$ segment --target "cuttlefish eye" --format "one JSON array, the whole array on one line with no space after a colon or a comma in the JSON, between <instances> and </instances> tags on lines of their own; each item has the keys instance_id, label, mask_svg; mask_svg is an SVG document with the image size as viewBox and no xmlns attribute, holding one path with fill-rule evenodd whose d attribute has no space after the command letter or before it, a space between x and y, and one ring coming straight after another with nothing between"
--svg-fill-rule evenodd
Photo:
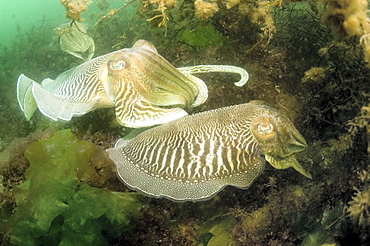
<instances>
[{"instance_id":1,"label":"cuttlefish eye","mask_svg":"<svg viewBox=\"0 0 370 246\"><path fill-rule=\"evenodd\" d=\"M273 130L273 125L267 122L259 124L258 123L257 130L260 135L261 134L268 134L272 132Z\"/></svg>"},{"instance_id":2,"label":"cuttlefish eye","mask_svg":"<svg viewBox=\"0 0 370 246\"><path fill-rule=\"evenodd\" d=\"M109 65L110 69L115 70L119 70L123 69L126 65L125 61L121 60L116 60L118 61L109 61Z\"/></svg>"},{"instance_id":3,"label":"cuttlefish eye","mask_svg":"<svg viewBox=\"0 0 370 246\"><path fill-rule=\"evenodd\" d=\"M268 116L260 116L255 119L252 123L252 132L256 138L260 141L265 141L271 139L275 136L277 129L275 124L274 123L274 119Z\"/></svg>"}]
</instances>

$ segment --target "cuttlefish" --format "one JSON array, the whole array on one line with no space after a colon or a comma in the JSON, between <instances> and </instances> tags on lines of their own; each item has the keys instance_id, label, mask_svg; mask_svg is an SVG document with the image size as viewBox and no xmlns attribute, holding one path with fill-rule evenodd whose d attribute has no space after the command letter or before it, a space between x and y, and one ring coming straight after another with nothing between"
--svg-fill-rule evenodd
<instances>
[{"instance_id":1,"label":"cuttlefish","mask_svg":"<svg viewBox=\"0 0 370 246\"><path fill-rule=\"evenodd\" d=\"M274 168L281 169L292 167L300 173L309 178L311 177L296 160L293 154L303 150L307 147L306 141L288 118L277 110L260 101L253 101L249 103L226 107L187 116L145 131L130 140L119 139L114 148L107 150L111 159L115 162L119 178L127 185L152 197L164 197L176 201L196 201L209 199L225 187L229 185L244 189L248 188L253 182L264 170L266 159Z\"/></svg>"},{"instance_id":2,"label":"cuttlefish","mask_svg":"<svg viewBox=\"0 0 370 246\"><path fill-rule=\"evenodd\" d=\"M204 103L208 96L207 86L201 79L191 74L210 72L227 72L240 74L241 78L235 85L240 86L244 85L248 79L248 73L242 68L224 65L204 65L176 68L160 55L152 44L144 40L138 40L132 48L125 48L90 60L59 75L55 80L47 79L43 80L41 84L37 83L23 74L19 76L17 84L17 96L18 102L28 121L31 118L37 108L46 116L54 120L60 120L69 121L72 117L83 115L97 108L115 107L116 118L121 125L135 128L162 124L187 115L186 108L199 106Z\"/></svg>"},{"instance_id":3,"label":"cuttlefish","mask_svg":"<svg viewBox=\"0 0 370 246\"><path fill-rule=\"evenodd\" d=\"M59 36L59 43L62 50L71 54L81 59L86 61L90 60L93 56L95 51L95 44L93 38L87 33L86 29L87 29L85 24L79 23L76 20L71 22L65 23L59 27L54 30L56 30L55 34Z\"/></svg>"}]
</instances>

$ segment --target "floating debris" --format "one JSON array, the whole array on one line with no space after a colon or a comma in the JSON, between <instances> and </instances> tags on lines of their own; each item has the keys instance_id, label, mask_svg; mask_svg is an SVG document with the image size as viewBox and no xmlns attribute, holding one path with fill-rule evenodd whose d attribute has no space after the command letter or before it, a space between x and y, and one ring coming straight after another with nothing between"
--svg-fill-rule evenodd
<instances>
[{"instance_id":1,"label":"floating debris","mask_svg":"<svg viewBox=\"0 0 370 246\"><path fill-rule=\"evenodd\" d=\"M93 59L67 71L58 76L55 80L45 79L41 85L30 79L23 74L19 76L17 86L17 96L18 102L27 119L31 118L37 108L46 116L54 120L60 120L69 121L72 117L82 115L97 108L115 107L116 117L121 125L129 127L142 127L165 123L187 115L185 108L198 106L204 103L208 96L208 88L202 80L192 75L196 73L217 72L228 72L240 74L241 78L235 85L240 86L244 85L248 79L248 74L244 69L233 66L213 65L200 65L176 69L160 55L152 44L144 40L138 40L131 49L125 48Z\"/></svg>"},{"instance_id":2,"label":"floating debris","mask_svg":"<svg viewBox=\"0 0 370 246\"><path fill-rule=\"evenodd\" d=\"M95 50L95 46L93 38L86 32L86 25L75 21L65 23L58 28L56 28L56 34L59 35L59 40L60 46L62 50L71 54L85 61L89 60L93 57Z\"/></svg>"},{"instance_id":3,"label":"floating debris","mask_svg":"<svg viewBox=\"0 0 370 246\"><path fill-rule=\"evenodd\" d=\"M83 21L83 18L81 17L81 13L85 11L87 11L88 7L92 2L91 0L61 0L61 4L66 7L66 17L72 20Z\"/></svg>"},{"instance_id":4,"label":"floating debris","mask_svg":"<svg viewBox=\"0 0 370 246\"><path fill-rule=\"evenodd\" d=\"M248 103L209 111L181 118L146 131L129 140L119 139L114 148L108 149L109 155L116 165L118 174L122 181L130 187L153 197L164 197L175 201L198 200L205 200L212 197L227 185L231 185L241 188L248 188L264 169L265 165L265 158L274 168L283 169L291 167L310 179L309 175L291 154L304 150L307 146L305 140L297 130L289 119L276 110L268 106L263 101L253 101Z\"/></svg>"}]
</instances>

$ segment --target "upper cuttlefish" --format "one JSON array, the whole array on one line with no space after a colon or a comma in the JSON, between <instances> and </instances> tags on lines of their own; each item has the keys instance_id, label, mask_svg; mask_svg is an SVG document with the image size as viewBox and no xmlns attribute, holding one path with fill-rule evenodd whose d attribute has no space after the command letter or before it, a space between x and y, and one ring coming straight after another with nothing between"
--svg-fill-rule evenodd
<instances>
[{"instance_id":1,"label":"upper cuttlefish","mask_svg":"<svg viewBox=\"0 0 370 246\"><path fill-rule=\"evenodd\" d=\"M90 60L59 75L55 80L47 79L43 80L41 84L37 83L23 74L19 76L17 84L17 96L18 102L27 119L31 118L37 108L46 116L54 120L60 120L69 121L72 117L82 115L97 108L115 107L116 117L121 125L134 128L150 126L165 123L187 115L185 108L198 106L204 103L208 96L207 86L200 78L191 75L197 73L218 72L237 73L242 77L234 85L241 86L247 82L249 75L243 68L225 65L202 65L176 68L160 55L152 44L144 40L138 40L132 48L125 48Z\"/></svg>"}]
</instances>

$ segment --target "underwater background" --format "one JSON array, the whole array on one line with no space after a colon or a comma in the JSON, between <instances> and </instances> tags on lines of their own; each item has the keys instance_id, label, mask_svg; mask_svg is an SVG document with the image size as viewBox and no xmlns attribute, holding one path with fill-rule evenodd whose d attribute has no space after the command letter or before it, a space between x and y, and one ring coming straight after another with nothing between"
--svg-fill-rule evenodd
<instances>
[{"instance_id":1,"label":"underwater background","mask_svg":"<svg viewBox=\"0 0 370 246\"><path fill-rule=\"evenodd\" d=\"M0 11L0 198L0 245L268 245L370 245L370 167L369 163L370 141L370 33L369 0L210 0L134 0L130 1L64 0L17 0L12 2L2 1ZM191 114L258 99L265 101L288 116L307 141L308 149L295 155L300 163L312 176L311 180L291 169L277 170L267 163L265 170L247 190L228 187L208 201L176 203L166 199L151 198L130 190L117 179L114 165L104 150L114 146L116 140L129 134L133 129L120 126L116 120L113 108L99 109L67 122L55 122L37 111L30 121L26 120L17 102L16 93L17 78L22 73L39 82L46 78L53 78L84 61L62 50L59 43L60 25L70 21L86 24L86 32L95 42L95 57L117 50L130 47L140 38L152 43L161 55L176 67L204 64L235 65L246 69L251 77L244 87L235 87L238 75L213 73L198 75L208 85L209 99L200 106L187 111Z\"/></svg>"}]
</instances>

